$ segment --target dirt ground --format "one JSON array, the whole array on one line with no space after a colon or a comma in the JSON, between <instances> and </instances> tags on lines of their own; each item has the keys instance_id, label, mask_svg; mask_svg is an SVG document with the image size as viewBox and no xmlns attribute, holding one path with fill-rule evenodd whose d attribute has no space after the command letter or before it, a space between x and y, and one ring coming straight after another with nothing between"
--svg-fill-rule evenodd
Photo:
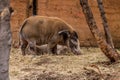
<instances>
[{"instance_id":1,"label":"dirt ground","mask_svg":"<svg viewBox=\"0 0 120 80\"><path fill-rule=\"evenodd\" d=\"M84 48L80 49L82 50L82 54L78 56L71 53L68 53L64 55L50 55L46 54L37 56L31 55L22 56L21 54L21 50L19 49L12 48L11 52L10 61L10 80L120 80L120 61L119 61L115 63L110 63L108 59L106 57L100 50L99 48L87 48L89 49ZM117 51L120 53L120 52L119 48Z\"/></svg>"}]
</instances>

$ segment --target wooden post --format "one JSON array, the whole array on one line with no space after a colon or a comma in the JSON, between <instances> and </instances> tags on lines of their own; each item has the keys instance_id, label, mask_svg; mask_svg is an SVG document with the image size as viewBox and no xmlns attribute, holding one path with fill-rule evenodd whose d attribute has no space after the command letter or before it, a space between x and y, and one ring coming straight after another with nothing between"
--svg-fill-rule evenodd
<instances>
[{"instance_id":1,"label":"wooden post","mask_svg":"<svg viewBox=\"0 0 120 80\"><path fill-rule=\"evenodd\" d=\"M108 45L106 41L101 34L101 33L98 28L97 26L94 18L91 10L88 4L88 0L80 0L80 3L84 14L86 19L86 21L91 31L91 32L95 38L98 44L98 45L102 51L110 60L112 62L118 61L120 58L119 54L117 53L115 49L114 49L109 45Z\"/></svg>"},{"instance_id":2,"label":"wooden post","mask_svg":"<svg viewBox=\"0 0 120 80\"><path fill-rule=\"evenodd\" d=\"M107 21L107 17L106 19L104 8L103 5L102 0L97 0L98 6L101 16L104 29L106 40L107 43L113 48L114 48L114 46L112 38L110 33L109 28Z\"/></svg>"},{"instance_id":3,"label":"wooden post","mask_svg":"<svg viewBox=\"0 0 120 80\"><path fill-rule=\"evenodd\" d=\"M30 17L31 15L32 17L33 9L33 3L32 5L33 1L34 0L27 0L27 5L26 14L26 18Z\"/></svg>"},{"instance_id":4,"label":"wooden post","mask_svg":"<svg viewBox=\"0 0 120 80\"><path fill-rule=\"evenodd\" d=\"M10 23L10 17L13 10L12 11L12 7L11 9L8 4L9 4L9 0L0 0L0 11L2 11L0 14L0 80L9 80L9 57L11 46L12 39L11 38ZM8 5L3 4L5 3ZM2 8L1 6L2 4Z\"/></svg>"},{"instance_id":5,"label":"wooden post","mask_svg":"<svg viewBox=\"0 0 120 80\"><path fill-rule=\"evenodd\" d=\"M27 0L27 5L26 14L27 18L34 15L37 15L37 0Z\"/></svg>"}]
</instances>

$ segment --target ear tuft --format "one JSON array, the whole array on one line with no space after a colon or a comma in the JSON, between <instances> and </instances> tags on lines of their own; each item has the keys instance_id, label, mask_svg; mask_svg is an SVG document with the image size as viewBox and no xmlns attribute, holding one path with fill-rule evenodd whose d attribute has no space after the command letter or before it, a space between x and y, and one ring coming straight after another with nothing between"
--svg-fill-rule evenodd
<instances>
[{"instance_id":1,"label":"ear tuft","mask_svg":"<svg viewBox=\"0 0 120 80\"><path fill-rule=\"evenodd\" d=\"M76 38L78 38L78 35L76 31L73 32L73 33Z\"/></svg>"},{"instance_id":2,"label":"ear tuft","mask_svg":"<svg viewBox=\"0 0 120 80\"><path fill-rule=\"evenodd\" d=\"M63 30L58 32L59 35L64 34L68 34L69 31L67 30Z\"/></svg>"},{"instance_id":3,"label":"ear tuft","mask_svg":"<svg viewBox=\"0 0 120 80\"><path fill-rule=\"evenodd\" d=\"M70 32L67 30L61 30L63 31L59 31L58 34L63 36L64 41L66 41L70 36Z\"/></svg>"}]
</instances>

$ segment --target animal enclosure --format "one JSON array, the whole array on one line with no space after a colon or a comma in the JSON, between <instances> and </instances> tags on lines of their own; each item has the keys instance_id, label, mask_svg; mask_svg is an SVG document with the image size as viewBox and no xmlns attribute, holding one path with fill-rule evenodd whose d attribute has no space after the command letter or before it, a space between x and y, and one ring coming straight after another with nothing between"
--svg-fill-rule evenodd
<instances>
[{"instance_id":1,"label":"animal enclosure","mask_svg":"<svg viewBox=\"0 0 120 80\"><path fill-rule=\"evenodd\" d=\"M119 0L115 1L111 0L103 0L103 2L106 14L105 15L103 7L100 11L102 11L100 15L99 10L102 7L102 0L64 0L66 1L58 0L11 0L11 2L8 0L3 0L5 1L0 0L0 39L0 80L9 80L9 76L11 80L120 80L120 51L119 47L120 37L118 30L119 30L119 21L120 17L119 12L120 3L118 3ZM106 33L103 28L102 23L106 26L110 28L110 33L108 33L110 41L107 41ZM39 48L40 54L41 55L37 54L37 49L35 48ZM100 1L99 5L99 9L97 7L97 1ZM17 47L22 43L21 49ZM11 15L14 10L14 14L12 17ZM8 6L10 2L12 7ZM32 49L35 54L31 53ZM100 47L92 47L97 45ZM18 33L21 33L19 38ZM114 42L112 44L112 37ZM54 18L52 17L60 17L58 18ZM12 37L13 39L13 45L12 42ZM100 19L102 15L102 20ZM11 25L9 24L11 20ZM80 39L80 44L78 43ZM11 29L12 31L12 36L11 33ZM39 15L41 16L34 16ZM49 17L42 17L47 16ZM115 48L114 45L112 45L115 44ZM95 15L95 20L94 18ZM108 20L108 25L107 23ZM23 26L22 24L23 21Z\"/></svg>"},{"instance_id":2,"label":"animal enclosure","mask_svg":"<svg viewBox=\"0 0 120 80\"><path fill-rule=\"evenodd\" d=\"M23 20L29 16L37 14L37 15L44 16L49 16L58 17L64 20L74 27L77 31L79 35L79 39L81 44L81 46L96 46L96 42L93 37L89 29L89 28L86 23L84 15L83 15L79 0L63 0L65 1L59 0L25 0L11 0L11 5L15 10L14 15L12 17L11 21L13 36L13 42L15 45L18 41L18 32L21 24ZM109 27L110 25L110 30L113 40L115 47L120 47L120 28L120 22L119 24L120 14L119 16L120 12L119 7L120 7L119 2L119 0L118 1L114 0L103 0L103 5L105 8L106 16L108 21ZM99 9L98 9L96 0L88 0L91 8L92 8L93 13L98 26L99 30L104 34L104 30L102 25L102 21L101 21Z\"/></svg>"}]
</instances>

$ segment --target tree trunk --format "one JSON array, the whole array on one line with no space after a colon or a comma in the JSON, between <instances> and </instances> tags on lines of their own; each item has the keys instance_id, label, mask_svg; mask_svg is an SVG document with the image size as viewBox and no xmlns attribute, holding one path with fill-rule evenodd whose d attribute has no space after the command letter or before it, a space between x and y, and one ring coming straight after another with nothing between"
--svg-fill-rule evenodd
<instances>
[{"instance_id":1,"label":"tree trunk","mask_svg":"<svg viewBox=\"0 0 120 80\"><path fill-rule=\"evenodd\" d=\"M8 6L9 6L10 0L0 0L0 14L4 8Z\"/></svg>"},{"instance_id":2,"label":"tree trunk","mask_svg":"<svg viewBox=\"0 0 120 80\"><path fill-rule=\"evenodd\" d=\"M33 14L33 0L27 0L27 5L26 14L27 18L33 15L32 12Z\"/></svg>"},{"instance_id":3,"label":"tree trunk","mask_svg":"<svg viewBox=\"0 0 120 80\"><path fill-rule=\"evenodd\" d=\"M26 14L27 18L34 15L37 15L37 0L27 0L27 5Z\"/></svg>"},{"instance_id":4,"label":"tree trunk","mask_svg":"<svg viewBox=\"0 0 120 80\"><path fill-rule=\"evenodd\" d=\"M114 47L114 46L111 35L109 29L109 28L105 14L104 8L103 5L102 0L97 0L99 10L101 14L103 25L106 39L106 41L113 49Z\"/></svg>"},{"instance_id":5,"label":"tree trunk","mask_svg":"<svg viewBox=\"0 0 120 80\"><path fill-rule=\"evenodd\" d=\"M88 0L80 0L80 3L84 14L86 19L86 21L91 31L91 32L95 38L100 48L103 52L110 60L112 62L114 62L120 59L120 57L118 53L117 53L115 49L114 49L109 45L108 45L106 41L103 37L98 29L98 28L95 21L92 13L90 8L88 4Z\"/></svg>"},{"instance_id":6,"label":"tree trunk","mask_svg":"<svg viewBox=\"0 0 120 80\"><path fill-rule=\"evenodd\" d=\"M0 7L0 11L2 11L0 15L0 80L9 80L9 56L11 47L11 43L12 39L11 38L10 23L10 17L12 10L13 12L12 7L11 9L8 5L9 4L6 0L2 1L4 0L0 0ZM2 4L4 6L1 7ZM7 5L4 4L5 2Z\"/></svg>"}]
</instances>

